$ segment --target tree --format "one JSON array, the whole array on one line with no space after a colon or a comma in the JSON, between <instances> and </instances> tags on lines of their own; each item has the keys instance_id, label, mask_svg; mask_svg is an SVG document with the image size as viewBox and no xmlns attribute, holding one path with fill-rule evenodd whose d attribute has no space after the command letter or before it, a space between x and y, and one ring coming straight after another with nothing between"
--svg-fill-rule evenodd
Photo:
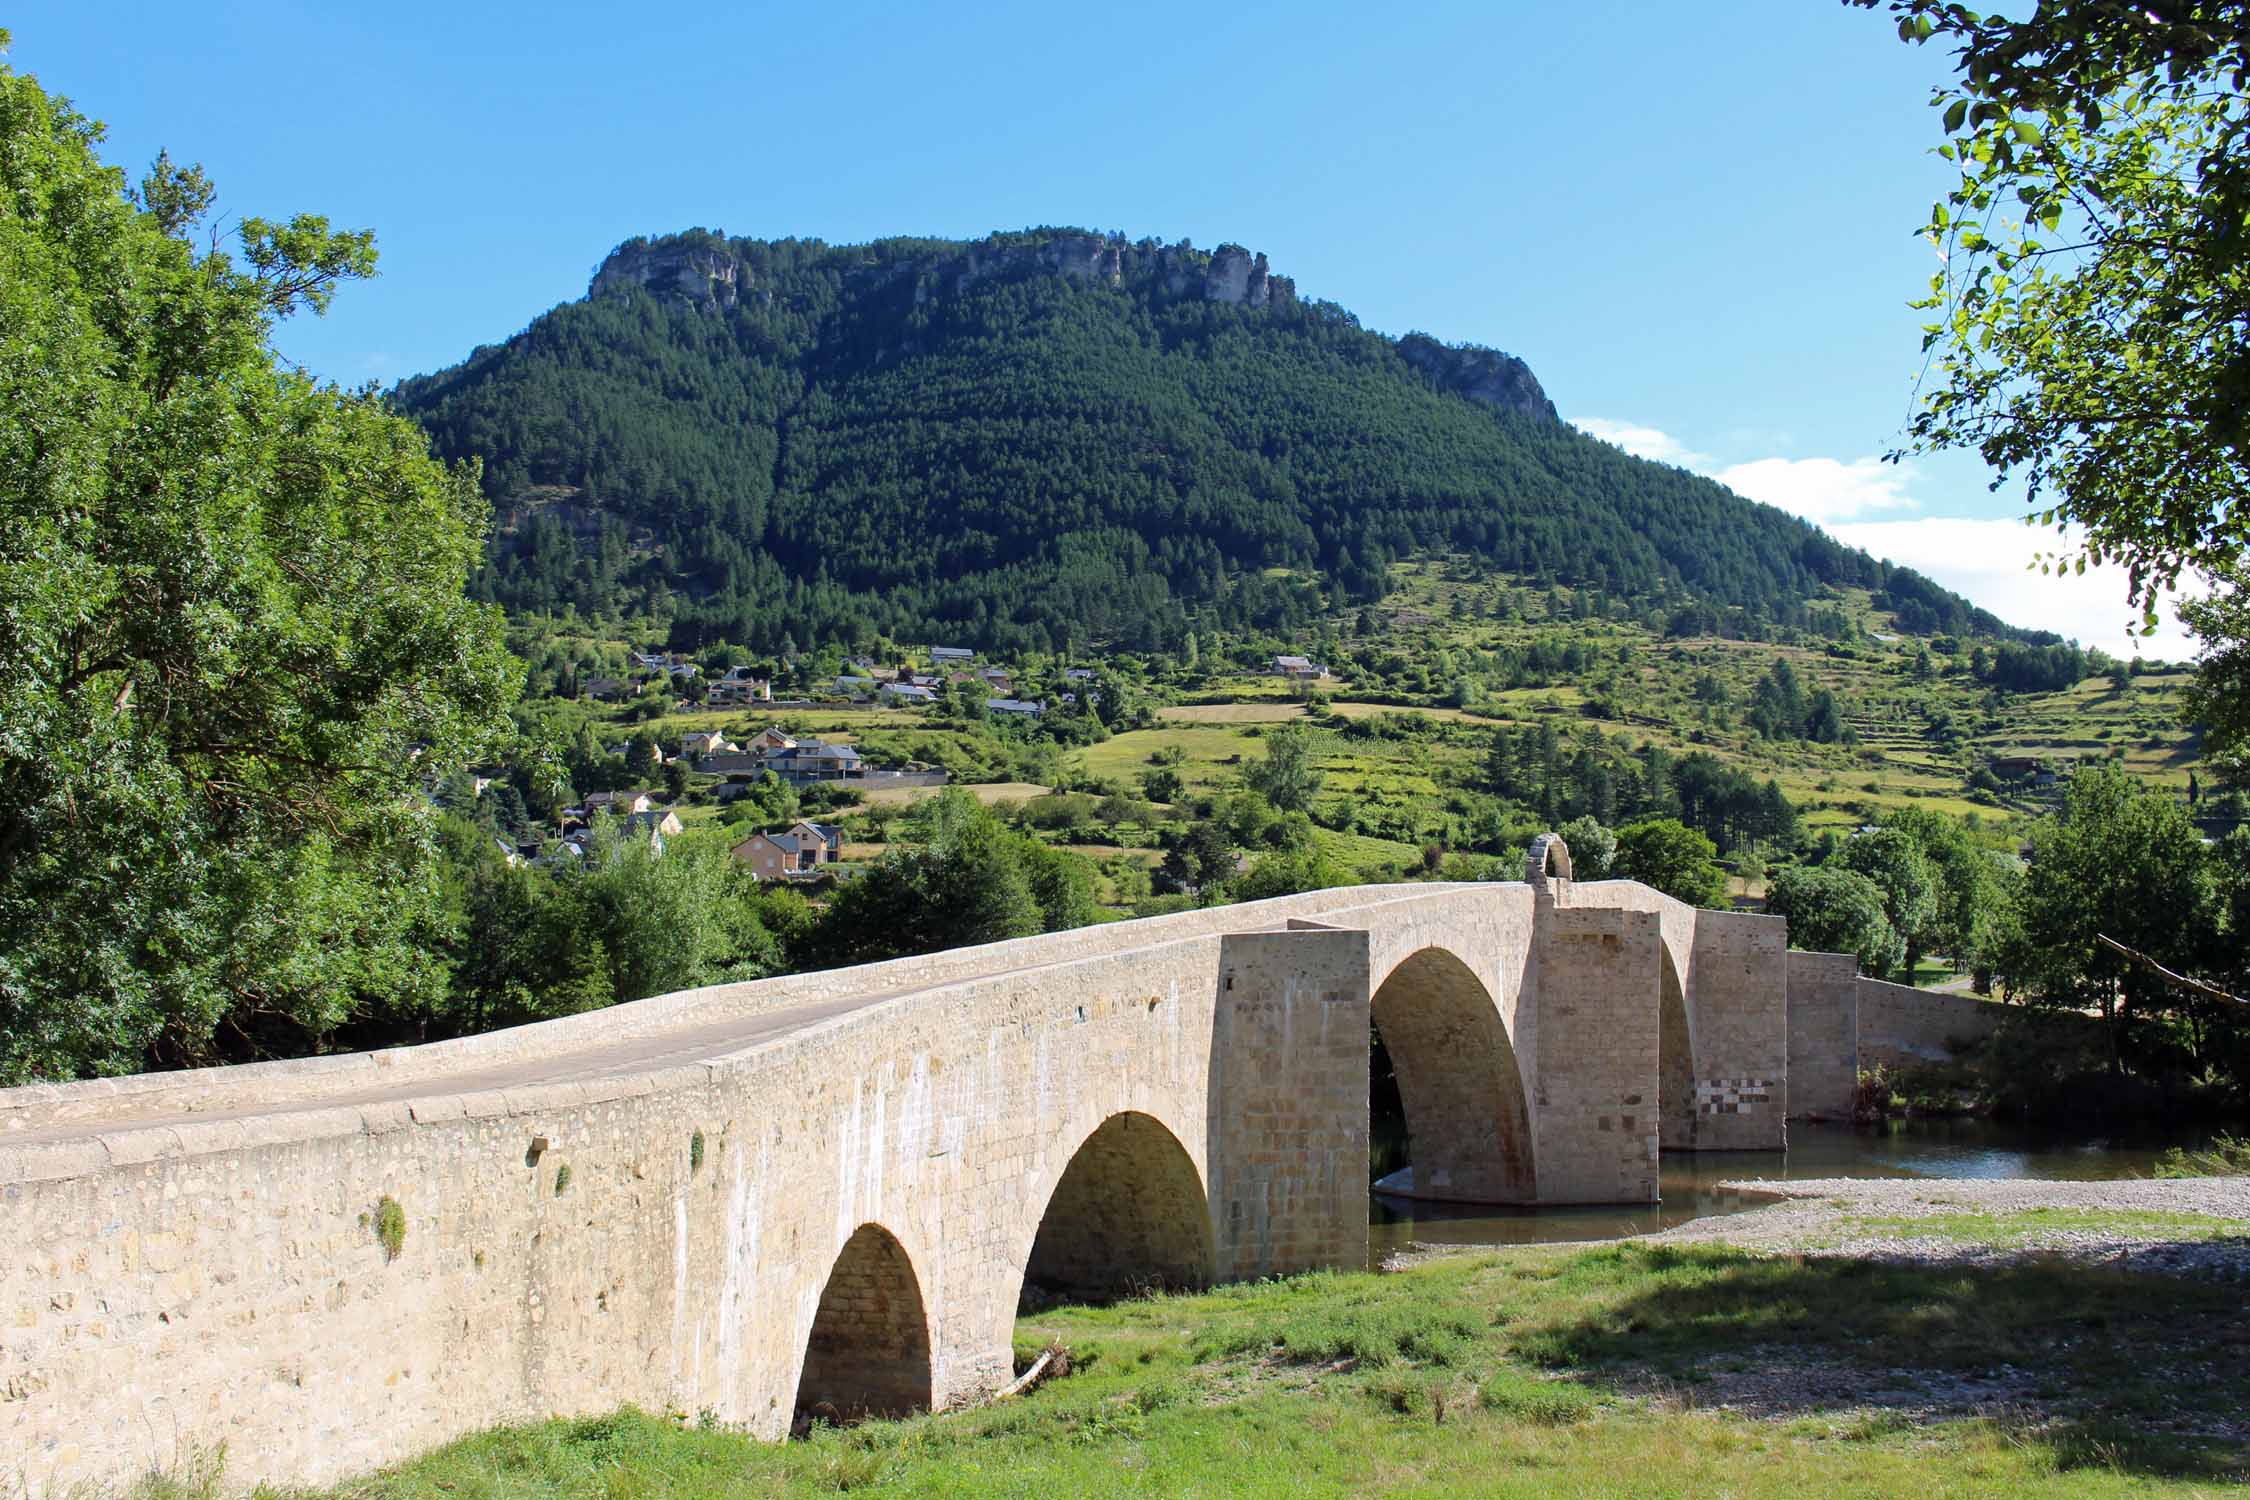
<instances>
[{"instance_id":1,"label":"tree","mask_svg":"<svg viewBox=\"0 0 2250 1500\"><path fill-rule=\"evenodd\" d=\"M962 789L952 787L916 807L903 834L874 866L839 890L803 945L807 957L824 968L1013 938L1080 924L1094 919L1091 867L1082 857L1049 847L1008 828L995 813Z\"/></svg>"},{"instance_id":2,"label":"tree","mask_svg":"<svg viewBox=\"0 0 2250 1500\"><path fill-rule=\"evenodd\" d=\"M1639 881L1691 905L1719 908L1728 905L1725 869L1718 863L1716 847L1708 837L1673 818L1641 820L1618 830L1614 875Z\"/></svg>"},{"instance_id":3,"label":"tree","mask_svg":"<svg viewBox=\"0 0 2250 1500\"><path fill-rule=\"evenodd\" d=\"M2241 561L2214 571L2217 587L2209 597L2182 601L2178 613L2200 641L2195 677L2188 689L2182 707L2182 720L2203 725L2205 753L2233 783L2250 783L2250 561Z\"/></svg>"},{"instance_id":4,"label":"tree","mask_svg":"<svg viewBox=\"0 0 2250 1500\"><path fill-rule=\"evenodd\" d=\"M2101 765L2080 770L2070 784L2060 816L2043 821L2031 835L2032 854L2020 892L2020 926L1999 961L2000 978L2007 989L2065 1009L2097 1009L2109 1025L2112 1069L2121 1069L2131 1048L2126 1033L2138 1022L2169 1012L2180 1002L2161 979L2097 942L2104 935L2183 973L2193 968L2218 923L2211 877L2200 835L2177 800L2136 787L2120 767Z\"/></svg>"},{"instance_id":5,"label":"tree","mask_svg":"<svg viewBox=\"0 0 2250 1500\"><path fill-rule=\"evenodd\" d=\"M1233 876L1237 850L1223 826L1215 821L1198 821L1180 833L1167 832L1163 837L1166 852L1159 869L1173 888L1202 894L1222 885Z\"/></svg>"},{"instance_id":6,"label":"tree","mask_svg":"<svg viewBox=\"0 0 2250 1500\"><path fill-rule=\"evenodd\" d=\"M1846 952L1855 955L1861 971L1879 977L1890 973L1900 964L1905 947L1887 918L1883 890L1863 874L1834 865L1789 867L1774 876L1769 888L1767 910L1788 919L1790 947L1813 952Z\"/></svg>"},{"instance_id":7,"label":"tree","mask_svg":"<svg viewBox=\"0 0 2250 1500\"><path fill-rule=\"evenodd\" d=\"M1886 917L1904 944L1903 961L1905 975L1910 979L1938 915L1938 881L1918 839L1904 827L1886 826L1857 834L1844 843L1831 863L1866 876L1882 891Z\"/></svg>"},{"instance_id":8,"label":"tree","mask_svg":"<svg viewBox=\"0 0 2250 1500\"><path fill-rule=\"evenodd\" d=\"M517 675L490 610L465 596L488 516L471 476L432 461L424 437L372 395L325 387L277 361L267 342L276 319L325 308L339 285L373 270L372 236L332 230L320 216L241 220L232 254L200 226L215 192L201 171L160 157L135 194L96 154L99 129L25 76L0 70L0 604L0 985L0 1083L209 1060L223 1051L304 1050L369 1009L435 1005L445 981L432 813L416 792L468 762L502 727Z\"/></svg>"},{"instance_id":9,"label":"tree","mask_svg":"<svg viewBox=\"0 0 2250 1500\"><path fill-rule=\"evenodd\" d=\"M1274 850L1260 855L1234 883L1231 891L1236 901L1250 901L1353 884L1356 878L1353 872L1310 845L1302 848Z\"/></svg>"},{"instance_id":10,"label":"tree","mask_svg":"<svg viewBox=\"0 0 2250 1500\"><path fill-rule=\"evenodd\" d=\"M1613 873L1618 847L1617 835L1591 816L1581 816L1564 824L1557 830L1570 853L1573 875L1576 880L1589 881L1607 879Z\"/></svg>"},{"instance_id":11,"label":"tree","mask_svg":"<svg viewBox=\"0 0 2250 1500\"><path fill-rule=\"evenodd\" d=\"M1950 955L1957 971L1979 951L1989 930L1996 903L1996 867L1992 856L1972 842L1966 829L1955 820L1928 809L1910 807L1896 810L1884 816L1881 826L1906 833L1919 848L1934 880L1935 906L1921 934L1924 944Z\"/></svg>"},{"instance_id":12,"label":"tree","mask_svg":"<svg viewBox=\"0 0 2250 1500\"><path fill-rule=\"evenodd\" d=\"M1887 0L1904 39L1954 43L1961 77L1932 100L1942 113L1942 154L1960 174L1923 229L1942 257L1927 299L1924 349L1933 359L1909 434L1916 449L1977 448L2000 481L2019 472L2042 523L2084 528L2079 568L2087 561L2121 562L2151 627L2157 598L2187 568L2225 568L2250 540L2250 518L2238 501L2250 482L2250 267L2242 251L2250 220L2250 121L2241 103L2250 68L2250 5L2238 0L2044 0L2021 22L1938 0Z\"/></svg>"},{"instance_id":13,"label":"tree","mask_svg":"<svg viewBox=\"0 0 2250 1500\"><path fill-rule=\"evenodd\" d=\"M1324 780L1311 764L1311 738L1308 732L1295 725L1274 730L1265 737L1266 757L1243 768L1243 782L1282 812L1305 812Z\"/></svg>"}]
</instances>

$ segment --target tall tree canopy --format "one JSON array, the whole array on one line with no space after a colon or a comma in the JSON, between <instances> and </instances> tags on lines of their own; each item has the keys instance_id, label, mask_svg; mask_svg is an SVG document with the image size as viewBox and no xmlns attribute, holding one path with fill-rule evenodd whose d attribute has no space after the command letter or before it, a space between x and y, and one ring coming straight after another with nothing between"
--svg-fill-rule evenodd
<instances>
[{"instance_id":1,"label":"tall tree canopy","mask_svg":"<svg viewBox=\"0 0 2250 1500\"><path fill-rule=\"evenodd\" d=\"M0 1052L0 1083L258 1051L275 1030L320 1037L362 1006L427 1004L443 985L442 966L415 934L433 904L429 818L415 796L424 778L456 766L502 721L514 678L492 614L463 597L487 516L472 477L430 459L423 436L370 395L327 388L277 362L267 340L276 319L326 306L338 283L373 271L373 240L313 217L241 221L237 254L199 228L214 193L201 172L160 159L136 192L97 155L100 128L26 76L0 65L0 661Z\"/></svg>"},{"instance_id":2,"label":"tall tree canopy","mask_svg":"<svg viewBox=\"0 0 2250 1500\"><path fill-rule=\"evenodd\" d=\"M1960 77L1937 93L1946 156L1960 176L1923 228L1942 258L1931 284L1924 348L1933 358L1910 436L1917 447L1978 449L2001 481L2020 474L2042 522L2083 527L2082 555L2066 562L2119 561L2150 624L2158 597L2186 569L2222 568L2250 542L2250 518L2238 499L2250 485L2250 255L2250 126L2242 91L2250 69L2250 5L2243 0L2042 0L2024 22L1937 0L1846 0L1867 9L1887 3L1905 39L1954 45Z\"/></svg>"}]
</instances>

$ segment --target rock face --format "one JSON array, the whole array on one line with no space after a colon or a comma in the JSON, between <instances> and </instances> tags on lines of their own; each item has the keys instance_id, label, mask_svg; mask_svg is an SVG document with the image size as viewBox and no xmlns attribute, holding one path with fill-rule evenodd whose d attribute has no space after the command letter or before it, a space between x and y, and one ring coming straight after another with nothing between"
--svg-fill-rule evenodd
<instances>
[{"instance_id":1,"label":"rock face","mask_svg":"<svg viewBox=\"0 0 2250 1500\"><path fill-rule=\"evenodd\" d=\"M879 283L911 279L916 304L943 290L957 295L978 281L1044 274L1117 285L1145 279L1172 298L1199 292L1205 300L1255 308L1290 307L1297 301L1293 281L1271 273L1267 257L1230 243L1206 254L1184 240L1174 245L1060 229L1033 236L994 237L949 251L873 259L850 273ZM636 286L713 311L728 309L751 290L754 275L737 248L749 244L702 233L626 242L605 260L592 279L590 295L598 296Z\"/></svg>"},{"instance_id":2,"label":"rock face","mask_svg":"<svg viewBox=\"0 0 2250 1500\"><path fill-rule=\"evenodd\" d=\"M1411 333L1397 343L1398 353L1436 387L1477 402L1554 422L1559 419L1555 408L1526 362L1513 356L1477 345L1448 346L1422 333Z\"/></svg>"},{"instance_id":3,"label":"rock face","mask_svg":"<svg viewBox=\"0 0 2250 1500\"><path fill-rule=\"evenodd\" d=\"M630 241L607 257L593 278L589 294L597 296L636 284L661 295L672 295L711 311L734 307L745 273L738 258L723 246L681 236L651 241Z\"/></svg>"},{"instance_id":4,"label":"rock face","mask_svg":"<svg viewBox=\"0 0 2250 1500\"><path fill-rule=\"evenodd\" d=\"M1170 245L1069 229L990 238L933 252L925 242L879 242L845 275L861 285L910 284L915 305L946 294L958 296L980 281L1045 276L1110 285L1141 284L1168 298L1190 297L1252 309L1288 309L1298 302L1293 280L1272 273L1267 256L1230 242L1203 253L1184 240ZM713 313L732 309L745 296L759 295L751 262L757 243L699 232L626 242L606 259L593 277L589 295L600 296L637 286ZM1411 333L1395 345L1401 357L1435 388L1478 403L1548 421L1557 421L1556 409L1524 360L1476 345L1446 345L1423 333Z\"/></svg>"}]
</instances>

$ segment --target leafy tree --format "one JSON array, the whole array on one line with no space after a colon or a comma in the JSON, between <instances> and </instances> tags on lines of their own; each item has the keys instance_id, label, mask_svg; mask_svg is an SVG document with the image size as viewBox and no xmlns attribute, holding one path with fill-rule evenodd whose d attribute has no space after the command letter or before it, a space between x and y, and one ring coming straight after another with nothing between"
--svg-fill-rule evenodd
<instances>
[{"instance_id":1,"label":"leafy tree","mask_svg":"<svg viewBox=\"0 0 2250 1500\"><path fill-rule=\"evenodd\" d=\"M2250 65L2250 6L2239 0L2043 0L2024 21L1937 0L1888 0L1905 39L1953 43L1961 76L1936 94L1945 142L1938 148L1960 175L1923 230L1942 253L1929 296L1924 348L1935 358L1910 435L1918 448L1975 447L2002 479L2019 472L2042 521L2084 527L2083 562L2121 561L2152 627L2156 597L2187 567L2225 568L2250 540L2250 520L2240 503L2250 471L2250 266L2242 252L2250 217L2250 120L2241 104Z\"/></svg>"},{"instance_id":2,"label":"leafy tree","mask_svg":"<svg viewBox=\"0 0 2250 1500\"><path fill-rule=\"evenodd\" d=\"M1793 866L1776 873L1769 887L1767 910L1788 919L1790 947L1815 952L1847 952L1856 955L1860 971L1879 977L1892 973L1903 959L1904 945L1889 921L1882 888L1864 874L1833 864L1817 866Z\"/></svg>"},{"instance_id":3,"label":"leafy tree","mask_svg":"<svg viewBox=\"0 0 2250 1500\"><path fill-rule=\"evenodd\" d=\"M1884 826L1854 835L1842 845L1832 863L1868 877L1882 892L1886 917L1904 944L1903 963L1910 978L1939 916L1938 879L1915 833L1902 826Z\"/></svg>"},{"instance_id":4,"label":"leafy tree","mask_svg":"<svg viewBox=\"0 0 2250 1500\"><path fill-rule=\"evenodd\" d=\"M1565 823L1557 830L1570 853L1574 879L1590 881L1610 878L1614 870L1618 848L1618 835L1591 816L1581 816Z\"/></svg>"},{"instance_id":5,"label":"leafy tree","mask_svg":"<svg viewBox=\"0 0 2250 1500\"><path fill-rule=\"evenodd\" d=\"M1142 772L1140 778L1144 795L1152 802L1170 804L1178 802L1185 794L1185 784L1179 773L1167 767L1157 767Z\"/></svg>"},{"instance_id":6,"label":"leafy tree","mask_svg":"<svg viewBox=\"0 0 2250 1500\"><path fill-rule=\"evenodd\" d=\"M2031 836L2032 854L2020 894L2020 925L1999 963L2001 981L2010 990L2065 1009L2097 1009L2109 1025L2113 1068L2121 1068L2133 1048L2128 1033L2136 1024L2172 1011L2182 1002L2160 978L2097 942L2104 935L2179 971L2192 970L2219 921L2212 881L2200 835L2178 801L2162 793L2138 788L2118 766L2100 765L2083 769L2072 779L2060 816L2043 821Z\"/></svg>"},{"instance_id":7,"label":"leafy tree","mask_svg":"<svg viewBox=\"0 0 2250 1500\"><path fill-rule=\"evenodd\" d=\"M1265 736L1265 758L1243 768L1243 782L1281 812L1305 812L1322 784L1323 777L1312 766L1310 733L1294 725L1276 729Z\"/></svg>"},{"instance_id":8,"label":"leafy tree","mask_svg":"<svg viewBox=\"0 0 2250 1500\"><path fill-rule=\"evenodd\" d=\"M962 789L952 787L916 807L909 825L875 865L838 891L803 945L806 956L819 966L835 966L1003 940L1077 924L1093 917L1091 869L1083 859L1010 830L995 813Z\"/></svg>"},{"instance_id":9,"label":"leafy tree","mask_svg":"<svg viewBox=\"0 0 2250 1500\"><path fill-rule=\"evenodd\" d=\"M1202 819L1180 832L1167 832L1164 836L1165 855L1158 869L1175 890L1205 893L1221 887L1232 878L1238 851L1221 823Z\"/></svg>"},{"instance_id":10,"label":"leafy tree","mask_svg":"<svg viewBox=\"0 0 2250 1500\"><path fill-rule=\"evenodd\" d=\"M1353 884L1357 878L1355 873L1312 846L1271 851L1258 856L1230 888L1236 901L1250 901Z\"/></svg>"},{"instance_id":11,"label":"leafy tree","mask_svg":"<svg viewBox=\"0 0 2250 1500\"><path fill-rule=\"evenodd\" d=\"M1922 932L1924 943L1953 957L1957 969L1983 947L1997 900L1995 860L1975 844L1959 821L1928 809L1908 807L1884 815L1882 827L1905 832L1919 848L1935 882L1935 907Z\"/></svg>"},{"instance_id":12,"label":"leafy tree","mask_svg":"<svg viewBox=\"0 0 2250 1500\"><path fill-rule=\"evenodd\" d=\"M2250 784L2250 561L2241 561L2215 571L2215 590L2207 597L2183 601L2178 612L2200 641L2196 673L2183 701L2182 719L2204 726L2204 752L2233 782Z\"/></svg>"},{"instance_id":13,"label":"leafy tree","mask_svg":"<svg viewBox=\"0 0 2250 1500\"><path fill-rule=\"evenodd\" d=\"M373 239L314 217L241 220L231 253L201 223L215 192L201 171L160 157L135 194L96 154L99 128L21 74L0 66L0 641L0 1024L0 1083L317 1046L364 1012L433 1006L445 991L438 930L451 921L419 785L457 769L502 726L515 677L491 612L463 594L487 517L472 480L429 459L423 437L372 397L321 386L276 360L267 342L276 319L326 307L339 284L373 270Z\"/></svg>"},{"instance_id":14,"label":"leafy tree","mask_svg":"<svg viewBox=\"0 0 2250 1500\"><path fill-rule=\"evenodd\" d=\"M1674 818L1644 819L1618 830L1616 859L1612 874L1641 882L1691 905L1720 908L1728 905L1726 872L1718 861L1716 848L1710 839Z\"/></svg>"}]
</instances>

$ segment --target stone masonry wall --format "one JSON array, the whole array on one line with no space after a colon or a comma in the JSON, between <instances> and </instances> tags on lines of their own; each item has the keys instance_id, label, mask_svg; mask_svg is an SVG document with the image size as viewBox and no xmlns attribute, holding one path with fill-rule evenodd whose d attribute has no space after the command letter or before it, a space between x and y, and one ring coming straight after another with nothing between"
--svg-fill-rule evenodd
<instances>
[{"instance_id":1,"label":"stone masonry wall","mask_svg":"<svg viewBox=\"0 0 2250 1500\"><path fill-rule=\"evenodd\" d=\"M1542 905L1536 958L1541 1060L1533 1085L1532 1112L1542 1203L1654 1202L1658 1195L1658 920L1655 913Z\"/></svg>"},{"instance_id":2,"label":"stone masonry wall","mask_svg":"<svg viewBox=\"0 0 2250 1500\"><path fill-rule=\"evenodd\" d=\"M1857 959L1852 955L1790 951L1787 958L1788 1112L1792 1118L1850 1120L1854 1110L1859 1062L1857 988Z\"/></svg>"},{"instance_id":3,"label":"stone masonry wall","mask_svg":"<svg viewBox=\"0 0 2250 1500\"><path fill-rule=\"evenodd\" d=\"M1366 931L1296 931L1234 935L1222 941L1213 1059L1209 1077L1210 1195L1221 1280L1366 1263L1368 1238L1369 944Z\"/></svg>"},{"instance_id":4,"label":"stone masonry wall","mask_svg":"<svg viewBox=\"0 0 2250 1500\"><path fill-rule=\"evenodd\" d=\"M2006 1016L2024 1014L2004 1004L1970 994L1932 991L1861 977L1856 982L1858 1066L1895 1068L1952 1061L1951 1041L1972 1042L1988 1037Z\"/></svg>"},{"instance_id":5,"label":"stone masonry wall","mask_svg":"<svg viewBox=\"0 0 2250 1500\"><path fill-rule=\"evenodd\" d=\"M1778 917L1741 913L1702 913L1697 921L1687 983L1695 997L1697 1064L1697 1150L1778 1150L1784 1147L1788 1073L1786 921Z\"/></svg>"}]
</instances>

